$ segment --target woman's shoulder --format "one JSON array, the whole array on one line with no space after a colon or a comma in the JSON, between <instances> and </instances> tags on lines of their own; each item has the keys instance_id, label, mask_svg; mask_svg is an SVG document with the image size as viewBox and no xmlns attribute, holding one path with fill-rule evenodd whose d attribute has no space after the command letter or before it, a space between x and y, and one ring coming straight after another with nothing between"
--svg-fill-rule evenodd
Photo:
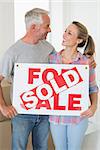
<instances>
[{"instance_id":1,"label":"woman's shoulder","mask_svg":"<svg viewBox=\"0 0 100 150\"><path fill-rule=\"evenodd\" d=\"M79 60L81 64L84 64L89 65L89 58L85 55L80 52L79 53Z\"/></svg>"}]
</instances>

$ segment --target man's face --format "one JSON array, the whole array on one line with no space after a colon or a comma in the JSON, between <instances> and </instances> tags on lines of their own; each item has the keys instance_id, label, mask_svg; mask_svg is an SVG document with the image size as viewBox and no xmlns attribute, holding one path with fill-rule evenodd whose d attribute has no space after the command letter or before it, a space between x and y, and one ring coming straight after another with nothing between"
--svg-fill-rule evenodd
<instances>
[{"instance_id":1,"label":"man's face","mask_svg":"<svg viewBox=\"0 0 100 150\"><path fill-rule=\"evenodd\" d=\"M42 16L43 24L42 22L39 26L38 24L38 36L39 40L43 40L47 38L47 35L50 31L51 33L50 24L50 19L48 15L44 15Z\"/></svg>"}]
</instances>

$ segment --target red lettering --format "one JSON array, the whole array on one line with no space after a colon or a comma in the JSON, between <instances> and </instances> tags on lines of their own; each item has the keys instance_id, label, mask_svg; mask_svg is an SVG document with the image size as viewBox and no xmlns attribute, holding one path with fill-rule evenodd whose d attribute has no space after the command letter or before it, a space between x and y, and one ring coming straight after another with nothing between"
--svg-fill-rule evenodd
<instances>
[{"instance_id":1,"label":"red lettering","mask_svg":"<svg viewBox=\"0 0 100 150\"><path fill-rule=\"evenodd\" d=\"M47 79L47 75L50 73L52 73L54 79L57 75L58 77L58 73L55 69L47 68L49 69L45 69L42 75L42 81L43 79L44 83L48 83L49 85L49 80ZM52 78L51 77L51 79L52 79Z\"/></svg>"},{"instance_id":2,"label":"red lettering","mask_svg":"<svg viewBox=\"0 0 100 150\"><path fill-rule=\"evenodd\" d=\"M45 107L47 109L51 109L51 107L49 101L50 100L38 100L38 104L36 105L36 109L40 109L41 107Z\"/></svg>"},{"instance_id":3,"label":"red lettering","mask_svg":"<svg viewBox=\"0 0 100 150\"><path fill-rule=\"evenodd\" d=\"M37 74L33 74L36 72L40 72L40 69L38 68L29 68L28 79L28 84L33 84L33 79L35 78L39 78L39 75Z\"/></svg>"},{"instance_id":4,"label":"red lettering","mask_svg":"<svg viewBox=\"0 0 100 150\"><path fill-rule=\"evenodd\" d=\"M54 96L54 110L65 110L66 108L66 106L60 106L59 103L59 94L55 95Z\"/></svg>"},{"instance_id":5,"label":"red lettering","mask_svg":"<svg viewBox=\"0 0 100 150\"><path fill-rule=\"evenodd\" d=\"M24 106L26 109L27 110L33 108L35 105L36 107L36 105L38 102L38 98L36 97L34 92L33 91L30 91L26 92L20 95L21 98Z\"/></svg>"},{"instance_id":6,"label":"red lettering","mask_svg":"<svg viewBox=\"0 0 100 150\"><path fill-rule=\"evenodd\" d=\"M69 94L68 105L68 110L81 110L81 107L79 106L75 107L74 105L76 104L80 104L80 100L78 100L78 98L81 98L81 94ZM77 97L77 100L74 99L76 99Z\"/></svg>"}]
</instances>

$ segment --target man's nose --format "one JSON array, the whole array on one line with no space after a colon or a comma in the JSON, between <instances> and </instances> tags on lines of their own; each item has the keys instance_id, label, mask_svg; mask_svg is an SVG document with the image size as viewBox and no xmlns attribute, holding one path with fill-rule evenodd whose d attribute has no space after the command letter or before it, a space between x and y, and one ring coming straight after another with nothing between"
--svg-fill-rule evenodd
<instances>
[{"instance_id":1,"label":"man's nose","mask_svg":"<svg viewBox=\"0 0 100 150\"><path fill-rule=\"evenodd\" d=\"M51 28L49 26L48 31L49 32L51 32Z\"/></svg>"}]
</instances>

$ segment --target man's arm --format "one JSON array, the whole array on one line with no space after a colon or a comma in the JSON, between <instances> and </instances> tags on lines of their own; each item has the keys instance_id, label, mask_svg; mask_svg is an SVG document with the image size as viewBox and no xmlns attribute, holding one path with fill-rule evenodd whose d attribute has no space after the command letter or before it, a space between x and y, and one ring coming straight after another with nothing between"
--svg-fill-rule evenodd
<instances>
[{"instance_id":1,"label":"man's arm","mask_svg":"<svg viewBox=\"0 0 100 150\"><path fill-rule=\"evenodd\" d=\"M93 68L96 68L96 61L94 59L93 54L92 56L90 55L86 55L87 58L88 56L90 66Z\"/></svg>"},{"instance_id":2,"label":"man's arm","mask_svg":"<svg viewBox=\"0 0 100 150\"><path fill-rule=\"evenodd\" d=\"M15 109L12 105L8 106L7 106L3 96L2 88L1 83L4 78L4 77L0 75L0 111L5 117L10 118L15 117L13 116L17 115L17 111Z\"/></svg>"}]
</instances>

